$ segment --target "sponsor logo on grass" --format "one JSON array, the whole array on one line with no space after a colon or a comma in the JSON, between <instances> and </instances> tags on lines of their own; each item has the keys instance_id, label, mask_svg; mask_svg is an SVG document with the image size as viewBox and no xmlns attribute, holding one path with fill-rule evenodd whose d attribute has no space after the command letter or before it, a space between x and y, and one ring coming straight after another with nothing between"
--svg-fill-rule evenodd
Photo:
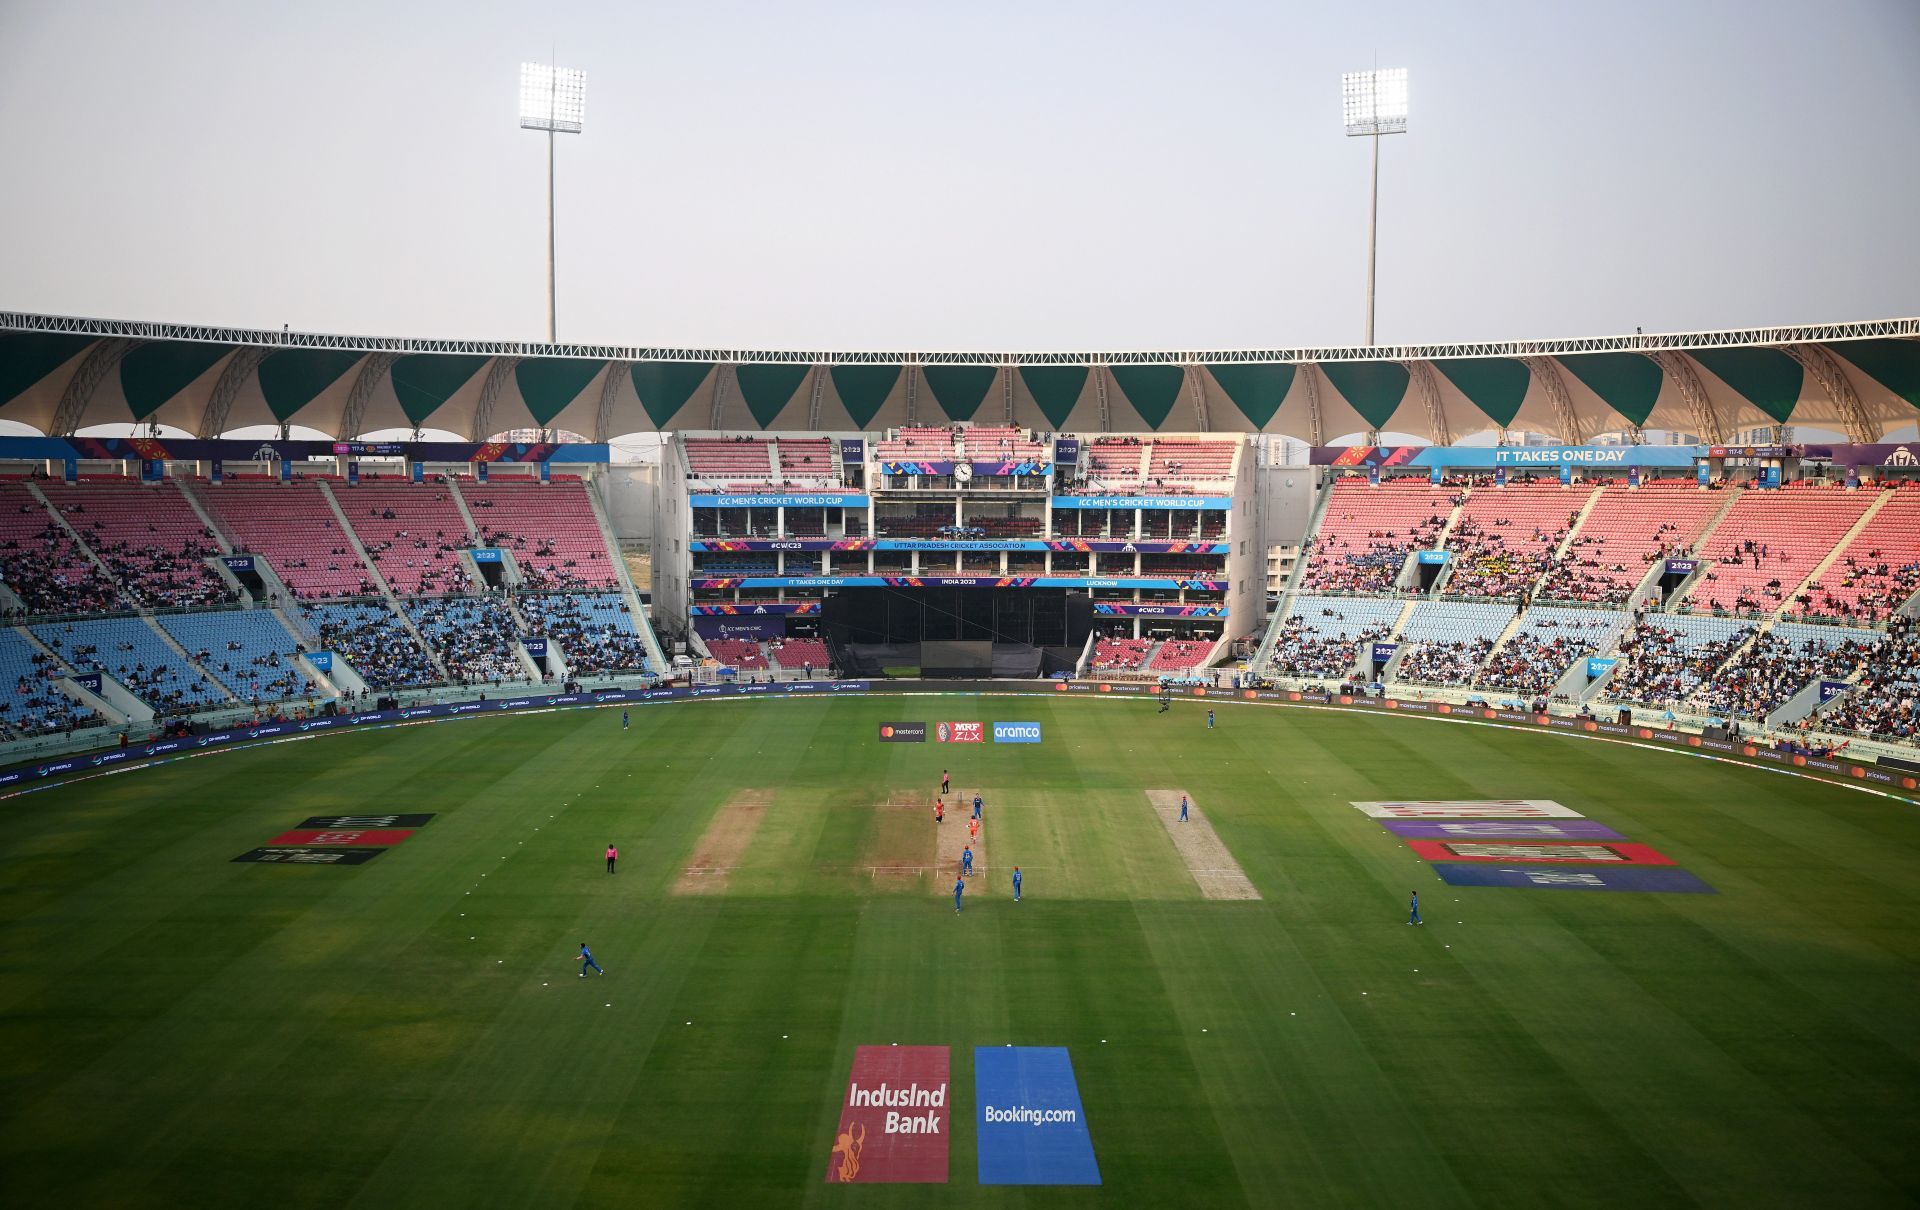
<instances>
[{"instance_id":1,"label":"sponsor logo on grass","mask_svg":"<svg viewBox=\"0 0 1920 1210\"><path fill-rule=\"evenodd\" d=\"M889 1046L858 1046L828 1158L825 1180L830 1183L945 1183L948 1179L950 1124L950 1051L946 1046Z\"/></svg>"},{"instance_id":2,"label":"sponsor logo on grass","mask_svg":"<svg viewBox=\"0 0 1920 1210\"><path fill-rule=\"evenodd\" d=\"M1377 818L1415 819L1489 818L1582 818L1581 814L1551 800L1508 799L1504 800L1419 800L1353 801L1351 805L1365 814Z\"/></svg>"},{"instance_id":3,"label":"sponsor logo on grass","mask_svg":"<svg viewBox=\"0 0 1920 1210\"><path fill-rule=\"evenodd\" d=\"M1382 820L1382 826L1391 833L1406 838L1441 839L1592 840L1625 840L1624 836L1593 820L1528 821L1524 820L1457 821L1443 820Z\"/></svg>"},{"instance_id":4,"label":"sponsor logo on grass","mask_svg":"<svg viewBox=\"0 0 1920 1210\"><path fill-rule=\"evenodd\" d=\"M970 743L984 743L984 722L940 722L935 725L937 742Z\"/></svg>"},{"instance_id":5,"label":"sponsor logo on grass","mask_svg":"<svg viewBox=\"0 0 1920 1210\"><path fill-rule=\"evenodd\" d=\"M1582 868L1527 866L1440 862L1430 867L1447 885L1617 892L1712 893L1714 889L1689 872L1673 866L1635 866Z\"/></svg>"},{"instance_id":6,"label":"sponsor logo on grass","mask_svg":"<svg viewBox=\"0 0 1920 1210\"><path fill-rule=\"evenodd\" d=\"M298 826L310 829L366 828L398 828L413 829L423 826L433 818L433 814L419 814L351 815L310 817Z\"/></svg>"},{"instance_id":7,"label":"sponsor logo on grass","mask_svg":"<svg viewBox=\"0 0 1920 1210\"><path fill-rule=\"evenodd\" d=\"M313 865L357 865L369 862L387 850L378 848L345 849L265 847L252 850L233 859L236 863L267 863Z\"/></svg>"},{"instance_id":8,"label":"sponsor logo on grass","mask_svg":"<svg viewBox=\"0 0 1920 1210\"><path fill-rule=\"evenodd\" d=\"M976 1047L975 1056L978 1155L978 1182L983 1185L1095 1185L1101 1180L1069 1053L1064 1047L1001 1047Z\"/></svg>"},{"instance_id":9,"label":"sponsor logo on grass","mask_svg":"<svg viewBox=\"0 0 1920 1210\"><path fill-rule=\"evenodd\" d=\"M923 722L884 722L879 725L879 739L884 742L925 742L927 735L927 723Z\"/></svg>"},{"instance_id":10,"label":"sponsor logo on grass","mask_svg":"<svg viewBox=\"0 0 1920 1210\"><path fill-rule=\"evenodd\" d=\"M410 829L372 829L332 828L328 829L303 829L291 830L273 838L270 844L278 846L311 845L327 846L388 847L401 843L413 834Z\"/></svg>"},{"instance_id":11,"label":"sponsor logo on grass","mask_svg":"<svg viewBox=\"0 0 1920 1210\"><path fill-rule=\"evenodd\" d=\"M1036 722L997 722L993 723L993 741L1000 743L1042 743L1042 726Z\"/></svg>"},{"instance_id":12,"label":"sponsor logo on grass","mask_svg":"<svg viewBox=\"0 0 1920 1210\"><path fill-rule=\"evenodd\" d=\"M1435 861L1549 862L1562 863L1599 864L1672 865L1672 860L1646 845L1629 843L1587 843L1562 841L1532 842L1503 840L1409 840L1408 845L1418 856Z\"/></svg>"}]
</instances>

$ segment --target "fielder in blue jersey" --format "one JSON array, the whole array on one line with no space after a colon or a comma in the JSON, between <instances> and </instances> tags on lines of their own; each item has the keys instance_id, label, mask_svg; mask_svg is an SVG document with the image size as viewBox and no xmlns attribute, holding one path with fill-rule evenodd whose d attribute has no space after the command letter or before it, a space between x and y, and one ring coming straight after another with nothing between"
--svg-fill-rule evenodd
<instances>
[{"instance_id":1,"label":"fielder in blue jersey","mask_svg":"<svg viewBox=\"0 0 1920 1210\"><path fill-rule=\"evenodd\" d=\"M622 717L622 729L627 730L630 726L630 719L629 712L623 708Z\"/></svg>"},{"instance_id":2,"label":"fielder in blue jersey","mask_svg":"<svg viewBox=\"0 0 1920 1210\"><path fill-rule=\"evenodd\" d=\"M1215 723L1215 717L1213 709L1209 709L1207 716L1207 729L1214 729Z\"/></svg>"},{"instance_id":3,"label":"fielder in blue jersey","mask_svg":"<svg viewBox=\"0 0 1920 1210\"><path fill-rule=\"evenodd\" d=\"M583 964L579 976L585 978L589 967L603 976L606 972L595 961L586 943L582 942L580 946L580 952L577 959Z\"/></svg>"},{"instance_id":4,"label":"fielder in blue jersey","mask_svg":"<svg viewBox=\"0 0 1920 1210\"><path fill-rule=\"evenodd\" d=\"M962 877L971 876L973 865L973 855L970 846L963 850L962 861Z\"/></svg>"},{"instance_id":5,"label":"fielder in blue jersey","mask_svg":"<svg viewBox=\"0 0 1920 1210\"><path fill-rule=\"evenodd\" d=\"M1409 925L1423 925L1419 912L1419 905L1417 891L1412 891L1411 896L1410 917L1408 921Z\"/></svg>"},{"instance_id":6,"label":"fielder in blue jersey","mask_svg":"<svg viewBox=\"0 0 1920 1210\"><path fill-rule=\"evenodd\" d=\"M1183 794L1180 806L1179 822L1189 822L1189 804L1187 796Z\"/></svg>"},{"instance_id":7,"label":"fielder in blue jersey","mask_svg":"<svg viewBox=\"0 0 1920 1210\"><path fill-rule=\"evenodd\" d=\"M982 818L982 812L983 802L981 797L977 793L973 799L973 818L978 819Z\"/></svg>"},{"instance_id":8,"label":"fielder in blue jersey","mask_svg":"<svg viewBox=\"0 0 1920 1210\"><path fill-rule=\"evenodd\" d=\"M1012 880L1015 902L1021 901L1022 875L1020 869L1016 866L1013 871L1012 876Z\"/></svg>"},{"instance_id":9,"label":"fielder in blue jersey","mask_svg":"<svg viewBox=\"0 0 1920 1210\"><path fill-rule=\"evenodd\" d=\"M957 879L954 889L954 894L955 910L957 914L962 911L962 898L965 887L964 881Z\"/></svg>"}]
</instances>

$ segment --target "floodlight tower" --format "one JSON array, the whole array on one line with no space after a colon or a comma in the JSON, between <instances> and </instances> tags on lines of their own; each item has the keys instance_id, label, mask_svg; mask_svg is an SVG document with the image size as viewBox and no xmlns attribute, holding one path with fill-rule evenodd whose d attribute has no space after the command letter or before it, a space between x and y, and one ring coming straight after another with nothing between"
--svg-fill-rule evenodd
<instances>
[{"instance_id":1,"label":"floodlight tower","mask_svg":"<svg viewBox=\"0 0 1920 1210\"><path fill-rule=\"evenodd\" d=\"M1343 123L1348 137L1372 137L1372 170L1366 300L1366 345L1374 344L1375 279L1380 141L1382 135L1406 133L1408 113L1408 72L1406 68L1376 69L1367 71L1343 73Z\"/></svg>"},{"instance_id":2,"label":"floodlight tower","mask_svg":"<svg viewBox=\"0 0 1920 1210\"><path fill-rule=\"evenodd\" d=\"M548 343L557 343L557 312L555 278L556 225L555 186L555 134L560 133L581 133L583 125L585 74L581 69L560 68L553 64L522 63L520 71L519 126L523 129L543 131L548 135L549 163L547 267L548 301Z\"/></svg>"}]
</instances>

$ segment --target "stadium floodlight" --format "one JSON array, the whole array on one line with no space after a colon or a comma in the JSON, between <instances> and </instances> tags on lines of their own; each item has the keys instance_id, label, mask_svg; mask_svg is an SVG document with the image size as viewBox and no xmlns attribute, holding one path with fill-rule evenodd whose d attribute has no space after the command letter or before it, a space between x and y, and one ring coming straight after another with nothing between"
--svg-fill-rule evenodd
<instances>
[{"instance_id":1,"label":"stadium floodlight","mask_svg":"<svg viewBox=\"0 0 1920 1210\"><path fill-rule=\"evenodd\" d=\"M585 86L585 72L579 69L561 68L555 64L521 63L519 97L519 128L546 132L548 139L548 281L549 343L557 343L557 307L555 273L555 255L557 239L555 168L555 134L560 133L580 134L583 129Z\"/></svg>"},{"instance_id":2,"label":"stadium floodlight","mask_svg":"<svg viewBox=\"0 0 1920 1210\"><path fill-rule=\"evenodd\" d=\"M1373 145L1366 300L1366 345L1374 344L1375 280L1379 167L1379 141L1381 136L1406 132L1408 115L1408 71L1404 68L1377 69L1345 73L1342 77L1343 120L1347 137L1370 137Z\"/></svg>"}]
</instances>

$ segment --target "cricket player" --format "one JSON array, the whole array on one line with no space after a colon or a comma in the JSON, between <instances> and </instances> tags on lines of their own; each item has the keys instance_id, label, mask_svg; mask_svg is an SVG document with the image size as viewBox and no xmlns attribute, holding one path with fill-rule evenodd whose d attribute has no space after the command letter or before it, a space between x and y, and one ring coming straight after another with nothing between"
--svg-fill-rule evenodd
<instances>
[{"instance_id":1,"label":"cricket player","mask_svg":"<svg viewBox=\"0 0 1920 1210\"><path fill-rule=\"evenodd\" d=\"M936 824L942 823L944 818L944 809L943 800L936 798L936 807L934 815Z\"/></svg>"},{"instance_id":2,"label":"cricket player","mask_svg":"<svg viewBox=\"0 0 1920 1210\"><path fill-rule=\"evenodd\" d=\"M1021 898L1022 878L1020 868L1016 866L1013 871L1012 880L1015 903L1020 902Z\"/></svg>"},{"instance_id":3,"label":"cricket player","mask_svg":"<svg viewBox=\"0 0 1920 1210\"><path fill-rule=\"evenodd\" d=\"M970 845L963 850L962 863L962 877L971 876L973 869L973 856Z\"/></svg>"},{"instance_id":4,"label":"cricket player","mask_svg":"<svg viewBox=\"0 0 1920 1210\"><path fill-rule=\"evenodd\" d=\"M587 969L591 968L602 976L606 973L595 961L586 943L581 942L578 960L583 964L580 973L580 977L586 977Z\"/></svg>"},{"instance_id":5,"label":"cricket player","mask_svg":"<svg viewBox=\"0 0 1920 1210\"><path fill-rule=\"evenodd\" d=\"M941 795L943 796L950 791L950 778L947 770L943 770L941 781Z\"/></svg>"},{"instance_id":6,"label":"cricket player","mask_svg":"<svg viewBox=\"0 0 1920 1210\"><path fill-rule=\"evenodd\" d=\"M980 823L979 819L975 818L968 821L969 831L971 841L977 843L979 837Z\"/></svg>"},{"instance_id":7,"label":"cricket player","mask_svg":"<svg viewBox=\"0 0 1920 1210\"><path fill-rule=\"evenodd\" d=\"M982 818L982 812L983 802L981 797L977 792L972 801L973 813L973 818L977 820Z\"/></svg>"},{"instance_id":8,"label":"cricket player","mask_svg":"<svg viewBox=\"0 0 1920 1210\"><path fill-rule=\"evenodd\" d=\"M622 716L622 727L623 731L630 729L630 716L628 710L623 707Z\"/></svg>"},{"instance_id":9,"label":"cricket player","mask_svg":"<svg viewBox=\"0 0 1920 1210\"><path fill-rule=\"evenodd\" d=\"M1419 912L1419 904L1417 891L1410 892L1411 900L1409 925L1423 925Z\"/></svg>"},{"instance_id":10,"label":"cricket player","mask_svg":"<svg viewBox=\"0 0 1920 1210\"><path fill-rule=\"evenodd\" d=\"M1180 805L1179 822L1185 823L1189 821L1189 804L1188 797L1183 794Z\"/></svg>"},{"instance_id":11,"label":"cricket player","mask_svg":"<svg viewBox=\"0 0 1920 1210\"><path fill-rule=\"evenodd\" d=\"M615 873L615 868L618 855L617 849L611 842L607 847L605 856L606 862L607 872L610 876Z\"/></svg>"},{"instance_id":12,"label":"cricket player","mask_svg":"<svg viewBox=\"0 0 1920 1210\"><path fill-rule=\"evenodd\" d=\"M1207 729L1214 729L1215 723L1215 715L1213 710L1209 709L1207 716Z\"/></svg>"},{"instance_id":13,"label":"cricket player","mask_svg":"<svg viewBox=\"0 0 1920 1210\"><path fill-rule=\"evenodd\" d=\"M965 884L963 880L956 880L954 891L954 898L956 915L962 911L962 898L965 888Z\"/></svg>"}]
</instances>

